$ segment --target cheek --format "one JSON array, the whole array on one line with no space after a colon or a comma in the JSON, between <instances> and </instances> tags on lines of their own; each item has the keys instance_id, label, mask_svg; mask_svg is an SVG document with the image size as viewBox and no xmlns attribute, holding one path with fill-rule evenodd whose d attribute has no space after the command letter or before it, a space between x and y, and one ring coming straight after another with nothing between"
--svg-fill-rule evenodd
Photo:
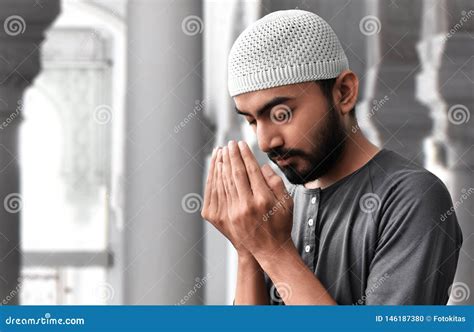
<instances>
[{"instance_id":1,"label":"cheek","mask_svg":"<svg viewBox=\"0 0 474 332\"><path fill-rule=\"evenodd\" d=\"M307 147L314 138L314 133L318 126L316 121L313 117L309 117L305 114L299 114L295 112L295 115L285 129L285 135L288 147L289 146L299 147L300 150L302 147ZM302 149L303 150L307 151L307 148Z\"/></svg>"}]
</instances>

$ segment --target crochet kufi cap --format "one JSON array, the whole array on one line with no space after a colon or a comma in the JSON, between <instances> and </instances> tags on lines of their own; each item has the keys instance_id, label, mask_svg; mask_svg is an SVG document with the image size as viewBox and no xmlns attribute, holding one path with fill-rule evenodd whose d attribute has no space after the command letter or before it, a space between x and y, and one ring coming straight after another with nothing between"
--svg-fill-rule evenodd
<instances>
[{"instance_id":1,"label":"crochet kufi cap","mask_svg":"<svg viewBox=\"0 0 474 332\"><path fill-rule=\"evenodd\" d=\"M284 10L270 13L252 24L243 31L234 43L228 56L228 86L229 92L232 97L243 93L291 84L337 77L342 71L349 68L347 58L336 35L327 22L314 13L302 10Z\"/></svg>"}]
</instances>

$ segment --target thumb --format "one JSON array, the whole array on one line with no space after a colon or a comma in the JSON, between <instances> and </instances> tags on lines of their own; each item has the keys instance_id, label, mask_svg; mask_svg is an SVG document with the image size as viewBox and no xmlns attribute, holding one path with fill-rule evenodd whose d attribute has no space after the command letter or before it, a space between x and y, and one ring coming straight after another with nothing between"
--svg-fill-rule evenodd
<instances>
[{"instance_id":1,"label":"thumb","mask_svg":"<svg viewBox=\"0 0 474 332\"><path fill-rule=\"evenodd\" d=\"M288 192L281 177L272 169L270 165L265 164L260 168L263 174L266 182L268 186L274 194L278 201L285 205L289 210L292 210L292 203L293 201L291 196Z\"/></svg>"}]
</instances>

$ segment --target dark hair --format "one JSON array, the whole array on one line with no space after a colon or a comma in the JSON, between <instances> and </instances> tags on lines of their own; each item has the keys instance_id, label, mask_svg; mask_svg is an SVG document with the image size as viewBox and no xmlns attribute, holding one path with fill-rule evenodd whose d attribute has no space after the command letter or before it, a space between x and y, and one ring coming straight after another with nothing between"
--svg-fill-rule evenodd
<instances>
[{"instance_id":1,"label":"dark hair","mask_svg":"<svg viewBox=\"0 0 474 332\"><path fill-rule=\"evenodd\" d=\"M332 105L332 91L336 81L336 78L330 78L332 79L317 80L313 82L320 86L320 88L325 97L329 100ZM354 108L348 113L351 117L355 118L355 105Z\"/></svg>"}]
</instances>

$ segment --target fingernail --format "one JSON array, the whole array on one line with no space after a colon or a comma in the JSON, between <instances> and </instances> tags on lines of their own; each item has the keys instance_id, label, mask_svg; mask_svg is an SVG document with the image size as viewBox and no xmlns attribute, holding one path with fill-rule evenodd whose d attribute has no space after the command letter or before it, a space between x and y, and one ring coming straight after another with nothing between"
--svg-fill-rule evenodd
<instances>
[{"instance_id":1,"label":"fingernail","mask_svg":"<svg viewBox=\"0 0 474 332\"><path fill-rule=\"evenodd\" d=\"M228 150L227 146L224 146L223 149L222 153L223 155L228 153L228 151L226 150Z\"/></svg>"},{"instance_id":2,"label":"fingernail","mask_svg":"<svg viewBox=\"0 0 474 332\"><path fill-rule=\"evenodd\" d=\"M234 151L236 147L236 142L233 140L232 139L229 143L229 149L230 151Z\"/></svg>"},{"instance_id":3,"label":"fingernail","mask_svg":"<svg viewBox=\"0 0 474 332\"><path fill-rule=\"evenodd\" d=\"M213 148L212 155L212 157L214 157L216 153L217 148L215 148L217 147Z\"/></svg>"},{"instance_id":4,"label":"fingernail","mask_svg":"<svg viewBox=\"0 0 474 332\"><path fill-rule=\"evenodd\" d=\"M243 141L239 141L238 144L241 149L243 149L245 146L245 142Z\"/></svg>"}]
</instances>

